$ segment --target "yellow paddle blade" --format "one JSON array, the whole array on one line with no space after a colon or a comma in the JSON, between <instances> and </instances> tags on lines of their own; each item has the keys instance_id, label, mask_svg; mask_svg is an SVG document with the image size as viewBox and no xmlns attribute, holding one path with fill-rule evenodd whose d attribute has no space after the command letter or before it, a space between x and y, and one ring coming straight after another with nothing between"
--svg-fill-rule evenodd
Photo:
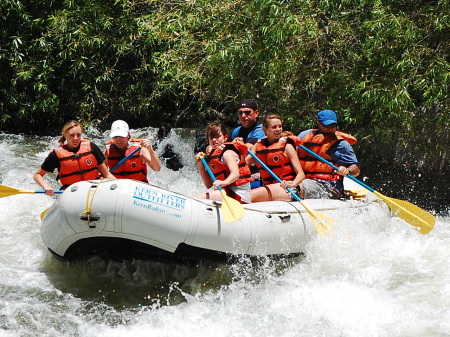
<instances>
[{"instance_id":1,"label":"yellow paddle blade","mask_svg":"<svg viewBox=\"0 0 450 337\"><path fill-rule=\"evenodd\" d=\"M310 215L312 219L314 225L316 229L319 234L324 235L328 233L331 229L331 227L335 224L335 220L332 218L326 215L312 209L308 206L302 201L300 203L307 211Z\"/></svg>"},{"instance_id":2,"label":"yellow paddle blade","mask_svg":"<svg viewBox=\"0 0 450 337\"><path fill-rule=\"evenodd\" d=\"M396 199L385 196L375 190L374 194L384 200L394 214L407 222L413 226L418 228L420 234L426 234L430 232L433 228L436 220L434 216L428 212L413 204L406 201Z\"/></svg>"},{"instance_id":3,"label":"yellow paddle blade","mask_svg":"<svg viewBox=\"0 0 450 337\"><path fill-rule=\"evenodd\" d=\"M49 209L48 207L47 209L46 209L42 212L41 212L40 216L41 222L43 220L45 216Z\"/></svg>"},{"instance_id":4,"label":"yellow paddle blade","mask_svg":"<svg viewBox=\"0 0 450 337\"><path fill-rule=\"evenodd\" d=\"M26 191L28 190L20 190L2 185L0 185L0 198L6 197L8 196L15 195L21 193L34 193L36 192L32 190Z\"/></svg>"},{"instance_id":5,"label":"yellow paddle blade","mask_svg":"<svg viewBox=\"0 0 450 337\"><path fill-rule=\"evenodd\" d=\"M222 196L223 200L221 210L222 208L222 214L226 222L229 223L234 222L238 220L243 218L245 215L245 211L241 203L236 200L232 198L228 197L223 189L221 189L220 192Z\"/></svg>"}]
</instances>

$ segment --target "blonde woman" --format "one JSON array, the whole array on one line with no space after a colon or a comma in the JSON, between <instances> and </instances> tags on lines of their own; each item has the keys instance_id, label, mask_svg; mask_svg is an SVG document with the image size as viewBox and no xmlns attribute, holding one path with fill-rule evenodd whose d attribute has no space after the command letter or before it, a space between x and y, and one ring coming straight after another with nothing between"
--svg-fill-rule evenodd
<instances>
[{"instance_id":1,"label":"blonde woman","mask_svg":"<svg viewBox=\"0 0 450 337\"><path fill-rule=\"evenodd\" d=\"M58 142L60 145L51 151L41 166L34 174L33 178L44 189L46 194L51 196L54 195L54 189L45 181L44 177L47 173L52 172L56 169L58 173L57 179L62 185L62 189L66 188L70 185L79 181L97 179L101 176L106 178L115 179L104 163L105 157L97 145L87 139L82 139L82 127L79 122L72 120L65 124L62 130L62 135Z\"/></svg>"}]
</instances>

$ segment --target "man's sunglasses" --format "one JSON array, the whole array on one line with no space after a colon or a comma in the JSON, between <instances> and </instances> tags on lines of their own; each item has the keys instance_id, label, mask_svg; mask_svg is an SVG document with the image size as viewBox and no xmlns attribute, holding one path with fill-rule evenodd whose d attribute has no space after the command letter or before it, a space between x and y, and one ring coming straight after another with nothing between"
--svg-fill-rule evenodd
<instances>
[{"instance_id":1,"label":"man's sunglasses","mask_svg":"<svg viewBox=\"0 0 450 337\"><path fill-rule=\"evenodd\" d=\"M238 114L241 115L245 113L247 115L249 115L254 111L250 110L240 110L239 109Z\"/></svg>"}]
</instances>

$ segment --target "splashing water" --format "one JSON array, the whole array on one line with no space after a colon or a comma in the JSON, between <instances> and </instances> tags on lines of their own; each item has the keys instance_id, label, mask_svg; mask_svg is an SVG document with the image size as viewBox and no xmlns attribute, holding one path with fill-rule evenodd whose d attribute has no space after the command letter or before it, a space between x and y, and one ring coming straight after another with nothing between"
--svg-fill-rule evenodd
<instances>
[{"instance_id":1,"label":"splashing water","mask_svg":"<svg viewBox=\"0 0 450 337\"><path fill-rule=\"evenodd\" d=\"M96 256L82 262L59 262L47 251L40 238L40 213L51 205L54 199L40 194L19 194L0 198L0 336L176 336L182 334L186 336L372 336L450 336L450 218L438 216L435 228L429 235L421 235L400 219L393 217L380 224L375 221L375 214L368 213L360 220L337 227L332 235L318 236L311 241L304 256L277 260L262 257L255 261L242 258L229 265L206 262L184 266L136 260L104 260ZM33 181L32 176L58 138L28 137L1 134L0 139L0 184L20 189L40 189ZM177 172L164 167L160 172L150 172L149 178L153 184L188 195L205 191L194 163L195 132L191 130L174 130L168 140L181 158L184 166ZM89 137L101 146L107 141L107 135L93 130ZM134 136L152 138L157 130L146 128L134 131ZM52 175L49 180L58 187Z\"/></svg>"}]
</instances>

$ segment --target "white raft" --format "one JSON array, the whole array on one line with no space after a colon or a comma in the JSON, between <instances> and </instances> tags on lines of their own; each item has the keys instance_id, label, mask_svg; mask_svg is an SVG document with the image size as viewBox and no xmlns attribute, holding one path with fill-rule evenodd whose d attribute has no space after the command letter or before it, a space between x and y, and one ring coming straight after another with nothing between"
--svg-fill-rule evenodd
<instances>
[{"instance_id":1,"label":"white raft","mask_svg":"<svg viewBox=\"0 0 450 337\"><path fill-rule=\"evenodd\" d=\"M232 223L226 223L221 214L221 204L213 201L193 198L134 180L121 179L117 180L85 181L71 185L57 199L45 214L42 220L41 234L44 244L58 259L71 260L97 254L102 255L157 260L213 260L226 261L232 256L287 255L304 253L306 245L317 232L310 216L299 202L264 202L244 205L245 215L242 219ZM345 201L339 200L309 199L304 201L310 208L332 217L346 215L350 221L357 214L363 214L368 208L372 208L372 214L378 214L386 219L388 208L377 200L362 200Z\"/></svg>"}]
</instances>

